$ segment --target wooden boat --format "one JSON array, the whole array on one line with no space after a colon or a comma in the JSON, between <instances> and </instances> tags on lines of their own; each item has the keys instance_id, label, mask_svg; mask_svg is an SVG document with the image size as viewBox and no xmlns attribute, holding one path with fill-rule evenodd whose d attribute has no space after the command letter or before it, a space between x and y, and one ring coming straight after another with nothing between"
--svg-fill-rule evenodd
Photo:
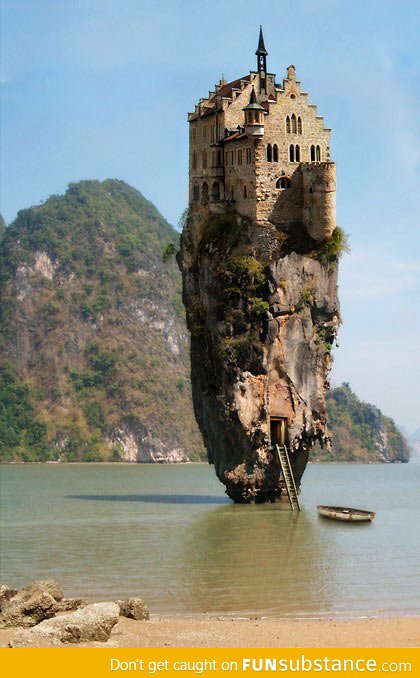
<instances>
[{"instance_id":1,"label":"wooden boat","mask_svg":"<svg viewBox=\"0 0 420 678\"><path fill-rule=\"evenodd\" d=\"M317 505L317 508L319 517L348 522L371 522L375 516L375 512L353 508Z\"/></svg>"}]
</instances>

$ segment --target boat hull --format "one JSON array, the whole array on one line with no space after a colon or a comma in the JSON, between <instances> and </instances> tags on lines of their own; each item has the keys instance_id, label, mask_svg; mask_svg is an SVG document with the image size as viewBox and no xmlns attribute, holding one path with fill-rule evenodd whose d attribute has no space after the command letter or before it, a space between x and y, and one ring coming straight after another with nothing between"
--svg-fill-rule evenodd
<instances>
[{"instance_id":1,"label":"boat hull","mask_svg":"<svg viewBox=\"0 0 420 678\"><path fill-rule=\"evenodd\" d=\"M375 516L375 512L358 509L343 507L335 507L318 505L317 508L319 516L323 518L345 522L372 522Z\"/></svg>"}]
</instances>

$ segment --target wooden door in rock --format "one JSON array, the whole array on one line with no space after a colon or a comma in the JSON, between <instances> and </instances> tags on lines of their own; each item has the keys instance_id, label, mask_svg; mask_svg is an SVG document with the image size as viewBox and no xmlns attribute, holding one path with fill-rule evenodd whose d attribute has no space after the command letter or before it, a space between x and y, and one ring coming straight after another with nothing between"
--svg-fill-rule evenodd
<instances>
[{"instance_id":1,"label":"wooden door in rock","mask_svg":"<svg viewBox=\"0 0 420 678\"><path fill-rule=\"evenodd\" d=\"M272 447L276 444L282 446L287 445L287 418L283 417L270 417L270 438Z\"/></svg>"}]
</instances>

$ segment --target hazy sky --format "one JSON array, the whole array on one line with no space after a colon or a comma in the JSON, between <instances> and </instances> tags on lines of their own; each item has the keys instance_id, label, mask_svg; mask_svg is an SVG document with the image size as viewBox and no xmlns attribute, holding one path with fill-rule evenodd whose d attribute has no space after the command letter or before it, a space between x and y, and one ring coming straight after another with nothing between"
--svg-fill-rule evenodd
<instances>
[{"instance_id":1,"label":"hazy sky","mask_svg":"<svg viewBox=\"0 0 420 678\"><path fill-rule=\"evenodd\" d=\"M420 3L413 0L167 0L10 0L2 2L2 140L1 203L3 215L9 223L19 209L42 201L51 194L63 192L68 182L86 178L120 177L142 191L174 225L187 202L187 113L222 75L233 80L254 68L259 24L263 23L269 69L283 78L287 66L293 62L303 86L332 130L332 157L338 164L338 223L350 236L351 252L342 262L340 280L343 324L339 349L335 349L334 382L348 381L360 397L374 403L410 431L420 425L420 244L419 229L420 199L420 50Z\"/></svg>"}]
</instances>

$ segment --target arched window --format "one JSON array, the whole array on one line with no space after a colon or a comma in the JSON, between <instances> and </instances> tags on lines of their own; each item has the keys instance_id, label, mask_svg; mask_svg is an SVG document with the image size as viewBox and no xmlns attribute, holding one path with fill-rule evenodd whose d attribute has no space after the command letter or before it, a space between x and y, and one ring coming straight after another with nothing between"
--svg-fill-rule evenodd
<instances>
[{"instance_id":1,"label":"arched window","mask_svg":"<svg viewBox=\"0 0 420 678\"><path fill-rule=\"evenodd\" d=\"M294 162L295 160L295 152L294 145L290 145L289 150L289 158L290 162Z\"/></svg>"},{"instance_id":2,"label":"arched window","mask_svg":"<svg viewBox=\"0 0 420 678\"><path fill-rule=\"evenodd\" d=\"M282 177L276 180L276 188L279 189L285 189L290 188L290 180L286 177Z\"/></svg>"},{"instance_id":3,"label":"arched window","mask_svg":"<svg viewBox=\"0 0 420 678\"><path fill-rule=\"evenodd\" d=\"M219 201L220 199L220 186L219 182L215 181L212 186L212 199L215 201Z\"/></svg>"},{"instance_id":4,"label":"arched window","mask_svg":"<svg viewBox=\"0 0 420 678\"><path fill-rule=\"evenodd\" d=\"M217 164L218 166L222 165L222 154L221 150L218 150L217 153Z\"/></svg>"},{"instance_id":5,"label":"arched window","mask_svg":"<svg viewBox=\"0 0 420 678\"><path fill-rule=\"evenodd\" d=\"M292 114L291 119L291 123L292 133L297 133L297 125L296 118L295 114Z\"/></svg>"},{"instance_id":6,"label":"arched window","mask_svg":"<svg viewBox=\"0 0 420 678\"><path fill-rule=\"evenodd\" d=\"M202 168L205 169L207 168L207 152L205 149L202 154Z\"/></svg>"},{"instance_id":7,"label":"arched window","mask_svg":"<svg viewBox=\"0 0 420 678\"><path fill-rule=\"evenodd\" d=\"M299 115L297 122L298 134L302 135L302 120L300 116Z\"/></svg>"},{"instance_id":8,"label":"arched window","mask_svg":"<svg viewBox=\"0 0 420 678\"><path fill-rule=\"evenodd\" d=\"M193 200L195 201L199 201L200 195L200 190L198 185L194 185L193 188Z\"/></svg>"},{"instance_id":9,"label":"arched window","mask_svg":"<svg viewBox=\"0 0 420 678\"><path fill-rule=\"evenodd\" d=\"M315 160L315 146L313 145L311 145L310 150L310 159L313 163Z\"/></svg>"},{"instance_id":10,"label":"arched window","mask_svg":"<svg viewBox=\"0 0 420 678\"><path fill-rule=\"evenodd\" d=\"M195 169L197 168L197 154L195 150L193 151L192 162L192 168Z\"/></svg>"},{"instance_id":11,"label":"arched window","mask_svg":"<svg viewBox=\"0 0 420 678\"><path fill-rule=\"evenodd\" d=\"M247 197L247 188L246 184L244 184L243 189L243 198L246 199Z\"/></svg>"},{"instance_id":12,"label":"arched window","mask_svg":"<svg viewBox=\"0 0 420 678\"><path fill-rule=\"evenodd\" d=\"M207 182L204 182L202 185L202 192L201 199L203 203L204 203L208 202L209 198L209 191Z\"/></svg>"},{"instance_id":13,"label":"arched window","mask_svg":"<svg viewBox=\"0 0 420 678\"><path fill-rule=\"evenodd\" d=\"M268 162L272 162L272 148L271 144L268 144L267 147L267 160Z\"/></svg>"},{"instance_id":14,"label":"arched window","mask_svg":"<svg viewBox=\"0 0 420 678\"><path fill-rule=\"evenodd\" d=\"M273 149L273 160L274 162L278 162L279 157L278 154L278 148L277 144L274 144Z\"/></svg>"},{"instance_id":15,"label":"arched window","mask_svg":"<svg viewBox=\"0 0 420 678\"><path fill-rule=\"evenodd\" d=\"M321 149L319 145L317 145L316 150L316 159L317 161L321 161Z\"/></svg>"},{"instance_id":16,"label":"arched window","mask_svg":"<svg viewBox=\"0 0 420 678\"><path fill-rule=\"evenodd\" d=\"M286 118L286 132L289 133L291 132L291 127L290 118L288 115Z\"/></svg>"},{"instance_id":17,"label":"arched window","mask_svg":"<svg viewBox=\"0 0 420 678\"><path fill-rule=\"evenodd\" d=\"M299 145L296 145L295 150L295 158L296 162L300 162L300 149Z\"/></svg>"}]
</instances>

